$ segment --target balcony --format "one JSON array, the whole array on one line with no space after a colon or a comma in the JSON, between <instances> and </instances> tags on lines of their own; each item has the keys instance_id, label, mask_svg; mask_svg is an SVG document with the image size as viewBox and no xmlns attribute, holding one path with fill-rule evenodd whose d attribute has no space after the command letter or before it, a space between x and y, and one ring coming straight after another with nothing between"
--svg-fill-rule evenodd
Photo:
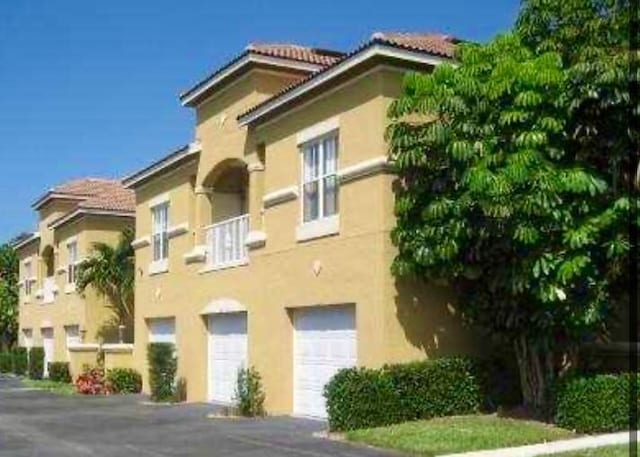
<instances>
[{"instance_id":1,"label":"balcony","mask_svg":"<svg viewBox=\"0 0 640 457\"><path fill-rule=\"evenodd\" d=\"M53 303L55 300L55 296L57 292L57 287L55 277L51 276L45 278L43 284L42 294L42 298L43 304Z\"/></svg>"},{"instance_id":2,"label":"balcony","mask_svg":"<svg viewBox=\"0 0 640 457\"><path fill-rule=\"evenodd\" d=\"M205 228L206 236L206 257L207 269L219 269L242 265L248 263L248 255L247 248L245 244L246 238L249 231L249 214L244 214L211 225Z\"/></svg>"}]
</instances>

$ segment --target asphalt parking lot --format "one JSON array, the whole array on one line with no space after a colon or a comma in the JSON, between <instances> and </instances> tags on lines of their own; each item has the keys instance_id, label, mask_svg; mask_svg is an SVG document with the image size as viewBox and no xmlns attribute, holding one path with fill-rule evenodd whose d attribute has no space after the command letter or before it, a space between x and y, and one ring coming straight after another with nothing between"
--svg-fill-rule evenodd
<instances>
[{"instance_id":1,"label":"asphalt parking lot","mask_svg":"<svg viewBox=\"0 0 640 457\"><path fill-rule=\"evenodd\" d=\"M301 456L309 457L334 456L352 457L389 455L378 450L314 437L313 432L324 429L326 425L322 422L288 417L274 417L263 419L211 419L207 417L214 409L208 404L146 405L142 396L113 396L107 397L67 396L41 391L24 389L18 380L10 378L0 378L0 456L24 457L127 456L163 457L168 456Z\"/></svg>"}]
</instances>

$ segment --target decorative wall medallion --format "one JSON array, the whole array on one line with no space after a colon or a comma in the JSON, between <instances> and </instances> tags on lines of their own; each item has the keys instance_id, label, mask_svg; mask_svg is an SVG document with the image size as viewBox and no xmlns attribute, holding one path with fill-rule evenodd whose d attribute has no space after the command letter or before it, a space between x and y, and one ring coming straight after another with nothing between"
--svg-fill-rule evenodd
<instances>
[{"instance_id":1,"label":"decorative wall medallion","mask_svg":"<svg viewBox=\"0 0 640 457\"><path fill-rule=\"evenodd\" d=\"M320 273L322 269L322 263L318 260L317 260L313 262L312 270L315 275L315 276L319 276Z\"/></svg>"}]
</instances>

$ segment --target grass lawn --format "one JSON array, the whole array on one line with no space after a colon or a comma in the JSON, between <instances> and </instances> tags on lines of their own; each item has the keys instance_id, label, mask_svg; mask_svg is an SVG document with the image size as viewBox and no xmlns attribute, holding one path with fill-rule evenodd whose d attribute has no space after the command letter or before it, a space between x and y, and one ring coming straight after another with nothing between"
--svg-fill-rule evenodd
<instances>
[{"instance_id":1,"label":"grass lawn","mask_svg":"<svg viewBox=\"0 0 640 457\"><path fill-rule=\"evenodd\" d=\"M629 447L626 445L622 445L620 446L616 446L595 448L587 450L568 452L570 453L553 454L554 457L629 457Z\"/></svg>"},{"instance_id":2,"label":"grass lawn","mask_svg":"<svg viewBox=\"0 0 640 457\"><path fill-rule=\"evenodd\" d=\"M25 387L34 388L45 390L64 395L72 395L76 393L75 386L71 384L62 383L48 380L45 379L41 380L23 379L22 382Z\"/></svg>"},{"instance_id":3,"label":"grass lawn","mask_svg":"<svg viewBox=\"0 0 640 457\"><path fill-rule=\"evenodd\" d=\"M500 418L494 415L471 415L440 418L424 421L409 422L385 427L352 431L345 433L348 440L425 456L434 456L451 453L524 445L575 437L573 432L539 422Z\"/></svg>"}]
</instances>

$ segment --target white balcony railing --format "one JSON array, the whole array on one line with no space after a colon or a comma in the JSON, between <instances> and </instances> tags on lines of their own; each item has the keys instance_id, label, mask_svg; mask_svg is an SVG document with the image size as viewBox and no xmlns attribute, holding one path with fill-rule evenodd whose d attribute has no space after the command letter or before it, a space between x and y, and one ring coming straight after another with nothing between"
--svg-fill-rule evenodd
<instances>
[{"instance_id":1,"label":"white balcony railing","mask_svg":"<svg viewBox=\"0 0 640 457\"><path fill-rule=\"evenodd\" d=\"M206 244L207 248L206 257L208 267L215 268L221 268L244 264L248 262L248 253L245 244L246 237L249 230L249 214L239 216L205 227L206 235Z\"/></svg>"},{"instance_id":2,"label":"white balcony railing","mask_svg":"<svg viewBox=\"0 0 640 457\"><path fill-rule=\"evenodd\" d=\"M43 303L51 303L55 301L55 295L57 291L57 288L54 276L44 278L42 293L42 297Z\"/></svg>"}]
</instances>

